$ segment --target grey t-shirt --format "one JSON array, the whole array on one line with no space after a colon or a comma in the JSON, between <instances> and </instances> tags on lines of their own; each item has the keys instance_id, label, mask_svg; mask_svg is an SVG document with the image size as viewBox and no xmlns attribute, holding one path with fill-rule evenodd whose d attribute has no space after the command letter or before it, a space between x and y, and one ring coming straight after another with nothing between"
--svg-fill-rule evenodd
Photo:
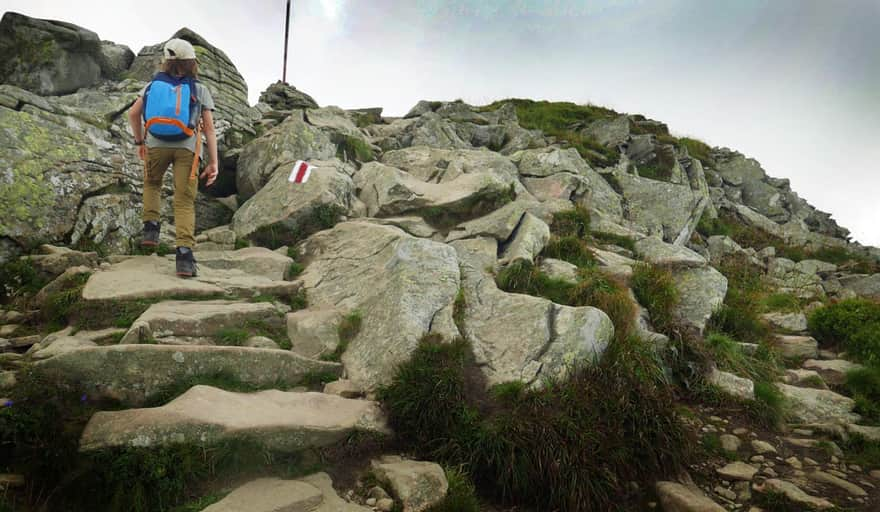
<instances>
[{"instance_id":1,"label":"grey t-shirt","mask_svg":"<svg viewBox=\"0 0 880 512\"><path fill-rule=\"evenodd\" d=\"M195 154L196 140L195 135L186 139L178 141L168 141L157 139L147 132L145 140L147 147L182 148L188 149ZM208 88L202 84L197 82L196 85L196 95L202 111L207 110L213 111L215 107L214 101ZM204 158L204 148L202 144L199 151L200 158ZM146 90L146 86L140 91L139 96L143 97Z\"/></svg>"}]
</instances>

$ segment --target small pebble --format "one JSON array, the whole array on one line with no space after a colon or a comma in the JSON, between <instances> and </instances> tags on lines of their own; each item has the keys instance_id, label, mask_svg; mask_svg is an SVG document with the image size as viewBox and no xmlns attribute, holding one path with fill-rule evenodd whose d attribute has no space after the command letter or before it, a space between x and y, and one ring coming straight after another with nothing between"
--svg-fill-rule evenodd
<instances>
[{"instance_id":1,"label":"small pebble","mask_svg":"<svg viewBox=\"0 0 880 512\"><path fill-rule=\"evenodd\" d=\"M368 506L372 507L376 505L377 500L374 498L368 498L365 502L367 506Z\"/></svg>"}]
</instances>

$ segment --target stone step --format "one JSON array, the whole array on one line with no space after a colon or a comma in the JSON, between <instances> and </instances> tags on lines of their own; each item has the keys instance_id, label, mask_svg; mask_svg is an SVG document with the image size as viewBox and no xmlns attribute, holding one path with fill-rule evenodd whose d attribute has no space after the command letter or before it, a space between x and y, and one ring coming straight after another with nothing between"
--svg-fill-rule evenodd
<instances>
[{"instance_id":1,"label":"stone step","mask_svg":"<svg viewBox=\"0 0 880 512\"><path fill-rule=\"evenodd\" d=\"M276 281L281 281L286 277L293 259L263 247L249 247L231 251L197 251L195 256L201 270L207 267L216 270L239 270L249 274L261 276ZM165 257L170 261L174 261L176 257L172 254Z\"/></svg>"},{"instance_id":2,"label":"stone step","mask_svg":"<svg viewBox=\"0 0 880 512\"><path fill-rule=\"evenodd\" d=\"M288 351L242 347L202 346L170 346L145 344L82 348L67 352L36 363L36 369L46 371L96 397L108 397L129 405L139 405L173 387L203 378L215 378L219 376L229 376L246 385L258 387L295 386L300 384L307 375L320 373L338 377L342 372L342 366L336 363L311 360Z\"/></svg>"},{"instance_id":3,"label":"stone step","mask_svg":"<svg viewBox=\"0 0 880 512\"><path fill-rule=\"evenodd\" d=\"M792 359L805 358L814 359L818 357L818 343L814 338L807 336L801 336L777 335L773 342L774 347L778 350L783 357Z\"/></svg>"},{"instance_id":4,"label":"stone step","mask_svg":"<svg viewBox=\"0 0 880 512\"><path fill-rule=\"evenodd\" d=\"M153 339L161 342L161 338L176 337L213 337L225 329L242 328L250 324L276 324L280 330L283 325L282 313L272 303L252 303L221 300L208 300L204 301L166 301L151 305L132 325L120 342L124 344L139 343Z\"/></svg>"},{"instance_id":5,"label":"stone step","mask_svg":"<svg viewBox=\"0 0 880 512\"><path fill-rule=\"evenodd\" d=\"M203 510L203 512L238 512L246 510L252 512L300 511L317 512L371 512L372 509L348 502L339 497L334 488L330 476L325 473L317 473L297 480L284 480L276 478L262 478L247 483L239 487L220 501Z\"/></svg>"},{"instance_id":6,"label":"stone step","mask_svg":"<svg viewBox=\"0 0 880 512\"><path fill-rule=\"evenodd\" d=\"M808 359L802 364L803 368L816 371L829 383L835 385L839 385L844 383L846 379L846 374L850 371L864 368L862 365L841 359L825 360Z\"/></svg>"},{"instance_id":7,"label":"stone step","mask_svg":"<svg viewBox=\"0 0 880 512\"><path fill-rule=\"evenodd\" d=\"M856 423L862 418L853 411L855 402L851 399L828 390L799 387L780 383L776 385L782 393L789 405L788 410L794 421L801 423L835 423L839 424Z\"/></svg>"},{"instance_id":8,"label":"stone step","mask_svg":"<svg viewBox=\"0 0 880 512\"><path fill-rule=\"evenodd\" d=\"M237 393L199 385L162 407L96 413L87 424L80 441L80 450L84 452L114 447L150 447L181 443L210 445L225 441L238 440L257 442L269 450L292 452L335 444L356 431L384 434L391 434L378 402L346 399L338 396L311 392L288 392L272 390L249 393Z\"/></svg>"},{"instance_id":9,"label":"stone step","mask_svg":"<svg viewBox=\"0 0 880 512\"><path fill-rule=\"evenodd\" d=\"M270 295L289 295L295 293L300 287L299 283L269 279L261 275L252 274L236 269L216 269L206 266L200 267L198 277L187 279L176 277L174 262L157 256L127 257L105 269L94 273L89 279L83 291L83 298L88 301L106 301L148 299L179 296L198 297L209 297L225 295L253 296L261 294Z\"/></svg>"}]
</instances>

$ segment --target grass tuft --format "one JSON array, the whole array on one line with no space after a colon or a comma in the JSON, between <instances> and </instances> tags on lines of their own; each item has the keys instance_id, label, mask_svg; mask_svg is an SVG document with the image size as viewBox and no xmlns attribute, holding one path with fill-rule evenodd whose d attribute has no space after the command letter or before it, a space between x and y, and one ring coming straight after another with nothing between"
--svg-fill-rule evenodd
<instances>
[{"instance_id":1,"label":"grass tuft","mask_svg":"<svg viewBox=\"0 0 880 512\"><path fill-rule=\"evenodd\" d=\"M676 329L676 322L674 310L679 301L679 294L676 288L672 274L669 269L654 265L646 264L639 264L634 267L630 284L635 295L640 304L648 310L654 329L661 333L672 336Z\"/></svg>"},{"instance_id":2,"label":"grass tuft","mask_svg":"<svg viewBox=\"0 0 880 512\"><path fill-rule=\"evenodd\" d=\"M559 237L565 237L584 238L589 234L590 224L590 214L588 210L582 206L576 206L575 208L554 213L550 228L551 233Z\"/></svg>"},{"instance_id":3,"label":"grass tuft","mask_svg":"<svg viewBox=\"0 0 880 512\"><path fill-rule=\"evenodd\" d=\"M580 267L596 266L596 259L583 239L569 235L564 236L553 236L543 250L541 256L548 258L559 259Z\"/></svg>"},{"instance_id":4,"label":"grass tuft","mask_svg":"<svg viewBox=\"0 0 880 512\"><path fill-rule=\"evenodd\" d=\"M717 268L728 280L728 290L722 306L714 312L708 323L708 330L725 333L738 340L753 343L758 343L766 339L770 331L760 317L762 298L766 295L768 287L760 270L750 263L747 258L741 255L725 257Z\"/></svg>"},{"instance_id":5,"label":"grass tuft","mask_svg":"<svg viewBox=\"0 0 880 512\"><path fill-rule=\"evenodd\" d=\"M870 365L880 365L880 304L869 300L855 298L828 305L813 311L808 320L808 326L811 333L823 346L839 346L849 354L861 362Z\"/></svg>"},{"instance_id":6,"label":"grass tuft","mask_svg":"<svg viewBox=\"0 0 880 512\"><path fill-rule=\"evenodd\" d=\"M331 228L339 222L346 211L343 207L333 204L318 204L308 214L294 221L269 225L261 228L249 236L250 240L256 245L266 247L274 250L285 245L292 246L316 232Z\"/></svg>"},{"instance_id":7,"label":"grass tuft","mask_svg":"<svg viewBox=\"0 0 880 512\"><path fill-rule=\"evenodd\" d=\"M434 505L427 509L426 512L478 512L481 510L479 501L476 495L476 489L469 476L462 467L447 468L445 470L446 479L449 485L447 495L441 502Z\"/></svg>"}]
</instances>

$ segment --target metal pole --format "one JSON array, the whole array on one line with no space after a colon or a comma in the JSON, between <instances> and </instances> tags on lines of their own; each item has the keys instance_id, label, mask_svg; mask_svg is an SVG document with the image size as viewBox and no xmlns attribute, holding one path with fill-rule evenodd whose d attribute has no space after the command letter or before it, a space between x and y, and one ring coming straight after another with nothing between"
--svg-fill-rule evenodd
<instances>
[{"instance_id":1,"label":"metal pole","mask_svg":"<svg viewBox=\"0 0 880 512\"><path fill-rule=\"evenodd\" d=\"M286 9L285 39L284 42L284 52L283 75L282 82L286 84L287 82L286 78L287 66L288 45L289 35L290 18L291 0L287 0Z\"/></svg>"}]
</instances>

